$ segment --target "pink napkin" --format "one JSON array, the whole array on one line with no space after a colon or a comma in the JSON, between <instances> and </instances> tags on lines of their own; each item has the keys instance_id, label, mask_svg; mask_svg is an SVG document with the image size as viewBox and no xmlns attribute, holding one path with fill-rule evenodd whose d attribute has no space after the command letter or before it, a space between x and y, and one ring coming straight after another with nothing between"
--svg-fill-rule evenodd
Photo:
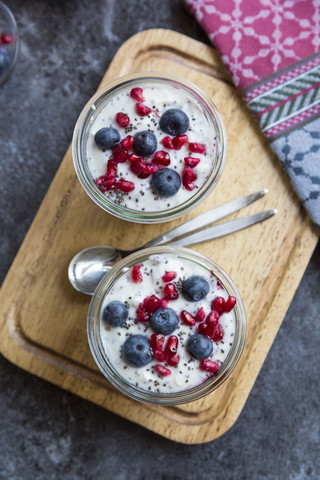
<instances>
[{"instance_id":1,"label":"pink napkin","mask_svg":"<svg viewBox=\"0 0 320 480\"><path fill-rule=\"evenodd\" d=\"M301 200L316 224L320 229L320 29L320 0L184 0L185 4L201 25L214 45L218 49L225 64L229 70L236 85L240 90L248 106L288 174Z\"/></svg>"}]
</instances>

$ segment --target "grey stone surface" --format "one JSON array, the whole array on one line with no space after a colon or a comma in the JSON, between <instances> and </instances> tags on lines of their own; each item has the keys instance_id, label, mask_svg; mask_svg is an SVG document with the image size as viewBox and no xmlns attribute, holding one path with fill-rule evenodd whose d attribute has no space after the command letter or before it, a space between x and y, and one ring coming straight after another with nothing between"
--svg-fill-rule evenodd
<instances>
[{"instance_id":1,"label":"grey stone surface","mask_svg":"<svg viewBox=\"0 0 320 480\"><path fill-rule=\"evenodd\" d=\"M225 435L208 444L193 446L180 445L163 438L29 374L0 357L0 480L59 479L131 479L192 480L213 479L262 480L281 479L300 480L320 478L319 431L319 370L320 250L318 246L247 402L237 422ZM10 4L16 15L22 39L20 58L14 74L0 90L0 140L1 282L5 276L71 140L73 126L84 104L94 92L117 49L131 35L147 28L162 27L170 28L208 43L205 36L196 23L184 10L180 1L71 0L65 1L11 0Z\"/></svg>"}]
</instances>

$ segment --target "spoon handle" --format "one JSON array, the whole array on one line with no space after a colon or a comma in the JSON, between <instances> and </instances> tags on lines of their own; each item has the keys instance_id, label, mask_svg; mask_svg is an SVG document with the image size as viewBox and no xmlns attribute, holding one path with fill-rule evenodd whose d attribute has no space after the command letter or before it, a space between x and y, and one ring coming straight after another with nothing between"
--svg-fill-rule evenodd
<instances>
[{"instance_id":1,"label":"spoon handle","mask_svg":"<svg viewBox=\"0 0 320 480\"><path fill-rule=\"evenodd\" d=\"M277 213L277 210L271 210L257 213L249 216L236 219L229 222L225 222L203 230L169 243L168 246L173 246L182 247L191 245L213 239L218 238L243 229L265 220L271 217Z\"/></svg>"},{"instance_id":2,"label":"spoon handle","mask_svg":"<svg viewBox=\"0 0 320 480\"><path fill-rule=\"evenodd\" d=\"M225 204L203 213L158 237L148 242L138 249L150 247L156 245L160 245L181 236L217 221L237 211L254 202L268 193L268 189L264 189L255 193L235 199Z\"/></svg>"}]
</instances>

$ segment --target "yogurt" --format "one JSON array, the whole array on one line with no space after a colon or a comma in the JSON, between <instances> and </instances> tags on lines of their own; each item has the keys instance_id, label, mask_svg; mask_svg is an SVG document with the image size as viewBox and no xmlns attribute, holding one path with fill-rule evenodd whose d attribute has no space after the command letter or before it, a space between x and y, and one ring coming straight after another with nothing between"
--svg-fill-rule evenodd
<instances>
[{"instance_id":1,"label":"yogurt","mask_svg":"<svg viewBox=\"0 0 320 480\"><path fill-rule=\"evenodd\" d=\"M172 393L190 389L199 385L211 378L214 373L203 369L203 362L219 365L220 369L233 346L236 324L234 309L217 314L220 336L212 338L212 353L204 360L197 359L189 353L187 345L192 336L202 331L209 315L214 312L213 303L219 297L220 303L228 302L228 293L225 288L211 271L200 264L173 254L162 253L151 256L140 264L141 266L124 269L111 288L106 294L103 300L101 311L102 313L110 302L119 301L125 304L128 309L128 319L120 326L112 326L106 323L101 312L99 326L101 340L104 352L109 362L121 377L134 386L147 391L157 393ZM149 321L139 321L139 312L146 298L154 295L159 299L166 298L166 292L171 290L166 285L173 285L179 297L168 301L166 307L175 311L179 319L178 327L170 334L164 336L165 346L171 336L178 337L178 346L177 353L179 357L178 365L171 366L169 361L160 361L153 356L151 361L145 365L138 368L129 364L124 360L123 347L126 340L132 335L143 335L149 339L156 333L151 327ZM192 276L200 276L209 284L209 292L201 301L189 301L183 293L183 283ZM188 312L195 321L193 325L186 324L182 312ZM137 268L143 280L139 283L134 282L133 269ZM176 273L175 278L170 281L167 271ZM200 309L202 314L201 320L196 316ZM163 368L170 374L162 375Z\"/></svg>"},{"instance_id":2,"label":"yogurt","mask_svg":"<svg viewBox=\"0 0 320 480\"><path fill-rule=\"evenodd\" d=\"M141 80L138 85L143 89L144 104L152 110L147 116L142 116L137 113L137 101L130 96L132 86L121 89L109 95L93 120L88 135L86 146L86 153L88 165L92 178L96 182L106 174L108 161L114 157L110 149L104 151L95 144L95 135L100 129L112 127L119 131L122 140L129 135L133 136L137 133L146 130L154 133L157 139L157 151L163 151L168 153L170 157L170 163L168 168L173 169L177 172L182 180L181 188L172 197L160 196L152 187L152 173L146 178L140 178L131 170L131 164L129 160L117 164L116 180L126 180L135 186L131 191L127 192L114 188L103 192L109 201L126 208L140 212L159 212L171 209L186 202L199 192L216 166L217 148L216 133L212 122L208 121L208 114L204 114L204 108L197 99L186 91L169 84L165 85L151 81L145 82ZM177 109L182 111L189 117L189 126L185 134L188 140L179 149L168 148L162 144L164 138L170 136L160 128L160 120L163 114L169 109ZM185 159L189 157L195 158L200 161L194 167L187 167L193 179L191 189L184 180L186 166ZM115 117L121 112L126 114L130 120L128 127L120 127ZM191 145L195 143L205 147L205 151L201 153L190 151ZM152 155L144 159L149 164L155 163Z\"/></svg>"}]
</instances>

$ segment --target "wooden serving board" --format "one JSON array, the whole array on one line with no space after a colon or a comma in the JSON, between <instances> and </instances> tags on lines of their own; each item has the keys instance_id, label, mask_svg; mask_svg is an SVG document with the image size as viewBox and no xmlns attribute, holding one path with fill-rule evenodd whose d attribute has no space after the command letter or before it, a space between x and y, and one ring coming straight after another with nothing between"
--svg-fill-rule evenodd
<instances>
[{"instance_id":1,"label":"wooden serving board","mask_svg":"<svg viewBox=\"0 0 320 480\"><path fill-rule=\"evenodd\" d=\"M215 439L232 426L242 409L287 310L317 242L318 237L279 164L230 79L214 49L180 34L166 30L155 29L139 33L127 41L119 50L102 81L102 85L117 77L131 72L153 70L176 73L195 83L209 95L217 105L225 122L228 136L228 154L226 167L218 186L205 202L191 213L178 220L158 225L138 225L119 220L104 212L92 202L82 189L74 171L70 149L68 150L36 217L6 278L1 291L0 344L2 353L15 364L33 373L170 439L187 444L202 443ZM110 386L96 367L89 350L86 334L86 315L90 298L73 290L67 279L68 263L75 253L89 246L103 244L117 245L122 248L133 248L207 210L237 197L268 187L270 194L232 217L274 208L280 212L268 221L227 237L194 246L196 250L212 258L229 273L237 285L243 298L248 318L248 336L243 356L231 377L217 390L202 400L177 407L158 407L145 405L127 398Z\"/></svg>"}]
</instances>

